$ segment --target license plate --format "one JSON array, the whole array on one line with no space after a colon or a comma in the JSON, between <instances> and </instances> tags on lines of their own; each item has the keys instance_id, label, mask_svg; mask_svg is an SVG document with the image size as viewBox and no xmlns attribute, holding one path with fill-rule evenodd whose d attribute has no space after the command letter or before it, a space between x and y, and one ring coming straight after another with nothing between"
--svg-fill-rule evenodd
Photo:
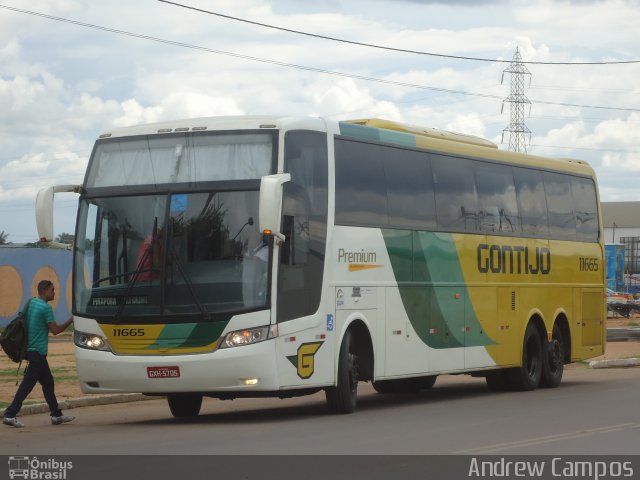
<instances>
[{"instance_id":1,"label":"license plate","mask_svg":"<svg viewBox=\"0 0 640 480\"><path fill-rule=\"evenodd\" d=\"M160 366L156 367L147 367L147 372L148 378L154 379L157 378L176 378L180 377L180 370L178 366Z\"/></svg>"}]
</instances>

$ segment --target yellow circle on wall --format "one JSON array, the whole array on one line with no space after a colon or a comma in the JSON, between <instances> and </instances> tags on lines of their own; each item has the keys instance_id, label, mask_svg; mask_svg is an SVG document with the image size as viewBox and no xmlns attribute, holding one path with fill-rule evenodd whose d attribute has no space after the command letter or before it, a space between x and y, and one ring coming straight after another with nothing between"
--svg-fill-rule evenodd
<instances>
[{"instance_id":1,"label":"yellow circle on wall","mask_svg":"<svg viewBox=\"0 0 640 480\"><path fill-rule=\"evenodd\" d=\"M61 292L61 286L59 278L57 274L54 269L50 266L46 266L39 269L36 273L33 279L31 286L31 295L36 297L38 296L37 287L38 283L43 280L48 280L52 282L54 286L56 295L53 301L49 302L54 311L56 310Z\"/></svg>"},{"instance_id":2,"label":"yellow circle on wall","mask_svg":"<svg viewBox=\"0 0 640 480\"><path fill-rule=\"evenodd\" d=\"M4 265L0 267L0 316L12 316L18 312L21 306L20 303L22 301L23 293L23 289L22 280L19 273L13 266Z\"/></svg>"}]
</instances>

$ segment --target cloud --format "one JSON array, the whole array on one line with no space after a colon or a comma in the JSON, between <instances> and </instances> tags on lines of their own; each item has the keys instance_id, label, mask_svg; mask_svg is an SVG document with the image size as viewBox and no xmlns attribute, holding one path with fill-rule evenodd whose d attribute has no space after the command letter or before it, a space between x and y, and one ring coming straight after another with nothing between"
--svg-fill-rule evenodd
<instances>
[{"instance_id":1,"label":"cloud","mask_svg":"<svg viewBox=\"0 0 640 480\"><path fill-rule=\"evenodd\" d=\"M31 202L40 185L79 182L96 136L112 127L187 117L254 114L325 115L335 118L379 117L429 127L453 130L497 140L510 119L508 109L500 116L501 99L508 95L510 78L499 84L505 64L442 59L346 45L239 23L155 2L146 5L121 1L35 0L27 8L54 15L179 42L283 62L427 86L497 95L498 100L375 83L271 65L104 32L0 9L0 190L0 210L11 211L11 201ZM416 0L339 2L335 0L320 0L307 2L252 0L232 2L193 0L195 6L281 26L365 42L436 53L510 59L517 44L524 59L537 61L628 59L637 58L640 10L636 1L579 2L540 0L525 2L455 0L451 2ZM604 198L638 195L630 180L638 169L638 114L534 103L526 123L533 132L533 143L566 148L534 148L539 153L588 159L599 173ZM532 82L526 93L529 99L564 103L639 107L637 80L640 76L640 65L593 67L528 65ZM0 213L0 231L9 221L16 225L24 219Z\"/></svg>"}]
</instances>

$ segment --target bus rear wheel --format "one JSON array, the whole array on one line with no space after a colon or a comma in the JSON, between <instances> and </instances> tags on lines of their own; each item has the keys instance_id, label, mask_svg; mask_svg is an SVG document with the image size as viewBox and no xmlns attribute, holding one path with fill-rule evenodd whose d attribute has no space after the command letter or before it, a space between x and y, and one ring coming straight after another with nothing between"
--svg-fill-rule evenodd
<instances>
[{"instance_id":1,"label":"bus rear wheel","mask_svg":"<svg viewBox=\"0 0 640 480\"><path fill-rule=\"evenodd\" d=\"M331 413L343 414L352 413L355 409L357 401L358 367L358 357L355 353L355 347L352 333L348 330L343 339L340 349L338 361L337 386L325 388L326 399L328 408Z\"/></svg>"},{"instance_id":2,"label":"bus rear wheel","mask_svg":"<svg viewBox=\"0 0 640 480\"><path fill-rule=\"evenodd\" d=\"M514 368L507 371L507 376L509 384L514 390L527 391L535 390L540 384L543 366L542 343L540 334L534 324L530 322L525 332L523 346L522 363L521 367Z\"/></svg>"},{"instance_id":3,"label":"bus rear wheel","mask_svg":"<svg viewBox=\"0 0 640 480\"><path fill-rule=\"evenodd\" d=\"M201 394L169 394L167 397L168 404L172 415L176 418L181 418L194 417L198 415L200 411L203 397Z\"/></svg>"},{"instance_id":4,"label":"bus rear wheel","mask_svg":"<svg viewBox=\"0 0 640 480\"><path fill-rule=\"evenodd\" d=\"M552 341L544 341L543 354L543 363L542 376L540 386L547 388L555 388L559 386L562 379L564 367L564 354L565 350L562 332L557 324L553 326L552 335Z\"/></svg>"}]
</instances>

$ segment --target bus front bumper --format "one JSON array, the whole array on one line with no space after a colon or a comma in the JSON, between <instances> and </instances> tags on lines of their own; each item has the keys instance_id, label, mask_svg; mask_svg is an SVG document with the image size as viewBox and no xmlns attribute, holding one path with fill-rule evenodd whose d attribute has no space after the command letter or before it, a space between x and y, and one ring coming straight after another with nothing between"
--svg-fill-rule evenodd
<instances>
[{"instance_id":1,"label":"bus front bumper","mask_svg":"<svg viewBox=\"0 0 640 480\"><path fill-rule=\"evenodd\" d=\"M116 355L110 352L99 351L76 347L77 370L81 388L84 393L143 393L158 394L184 392L208 392L224 394L226 392L277 391L279 387L275 355L275 341L267 340L256 344L226 349L219 349L213 352L183 355L150 356L136 355Z\"/></svg>"}]
</instances>

